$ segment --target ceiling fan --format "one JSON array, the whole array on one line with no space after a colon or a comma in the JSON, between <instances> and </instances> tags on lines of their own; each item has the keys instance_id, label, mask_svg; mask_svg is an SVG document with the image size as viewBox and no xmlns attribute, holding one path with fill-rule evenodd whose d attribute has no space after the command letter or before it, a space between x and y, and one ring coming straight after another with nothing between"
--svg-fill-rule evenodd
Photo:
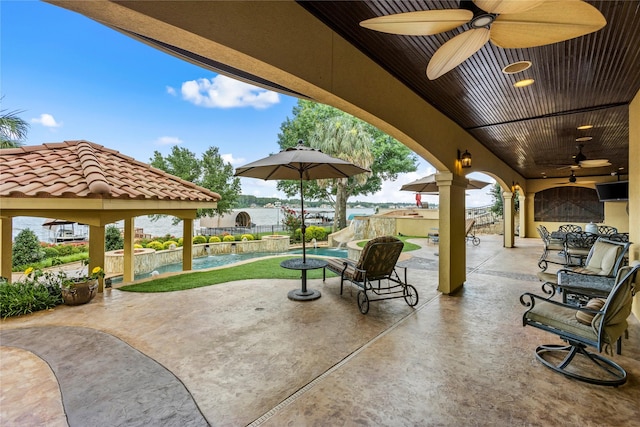
<instances>
[{"instance_id":1,"label":"ceiling fan","mask_svg":"<svg viewBox=\"0 0 640 427\"><path fill-rule=\"evenodd\" d=\"M588 159L586 155L582 151L584 144L580 144L575 147L578 149L578 153L573 156L573 164L569 165L565 165L558 168L559 169L572 168L570 169L587 168L593 168L610 166L612 164L606 159Z\"/></svg>"},{"instance_id":2,"label":"ceiling fan","mask_svg":"<svg viewBox=\"0 0 640 427\"><path fill-rule=\"evenodd\" d=\"M434 80L461 64L486 44L490 40L494 45L504 48L524 48L540 46L561 42L597 31L607 25L604 16L594 7L580 0L460 0L460 9L431 10L401 13L373 18L360 22L361 27L387 33L405 35L433 35L451 30L468 23L471 28L452 38L442 45L434 54L427 67L427 75L430 80Z\"/></svg>"}]
</instances>

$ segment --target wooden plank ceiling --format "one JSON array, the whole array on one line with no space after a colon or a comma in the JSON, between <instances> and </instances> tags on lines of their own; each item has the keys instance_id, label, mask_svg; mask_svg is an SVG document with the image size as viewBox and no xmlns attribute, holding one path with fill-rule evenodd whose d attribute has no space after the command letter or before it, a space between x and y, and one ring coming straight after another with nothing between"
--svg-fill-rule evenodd
<instances>
[{"instance_id":1,"label":"wooden plank ceiling","mask_svg":"<svg viewBox=\"0 0 640 427\"><path fill-rule=\"evenodd\" d=\"M302 6L395 76L420 96L460 125L496 155L528 179L570 176L578 144L584 144L582 152L589 159L608 159L612 164L606 167L573 169L577 177L612 174L619 171L624 176L628 170L628 151L629 131L628 106L640 87L640 0L588 1L604 15L608 24L597 32L565 42L535 48L503 49L488 43L464 63L434 81L428 79L425 72L429 59L444 42L469 28L468 23L451 31L431 36L405 36L381 33L360 27L359 22L374 17L409 11L459 8L457 0L401 1L365 1L300 1ZM530 60L533 66L521 73L508 75L501 72L504 67L512 62ZM531 86L516 89L512 83L523 78L533 78L536 82ZM578 131L577 126L592 123L594 129ZM589 141L577 142L580 137L593 137Z\"/></svg>"}]
</instances>

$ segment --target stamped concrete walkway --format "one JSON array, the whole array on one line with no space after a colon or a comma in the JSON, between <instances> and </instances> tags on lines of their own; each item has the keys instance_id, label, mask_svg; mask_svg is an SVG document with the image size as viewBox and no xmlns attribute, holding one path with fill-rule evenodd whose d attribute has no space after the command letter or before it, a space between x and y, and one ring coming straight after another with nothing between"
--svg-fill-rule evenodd
<instances>
[{"instance_id":1,"label":"stamped concrete walkway","mask_svg":"<svg viewBox=\"0 0 640 427\"><path fill-rule=\"evenodd\" d=\"M629 371L629 382L615 390L568 380L537 363L533 351L538 344L558 342L553 336L532 328L522 328L521 317L524 310L517 299L523 291L539 292L536 261L543 245L536 239L518 239L516 249L502 249L501 236L481 236L481 246L467 245L467 281L463 290L455 296L442 296L437 293L437 246L427 245L402 261L409 269L409 282L417 287L421 300L414 310L398 299L373 303L367 316L359 314L353 291L340 296L338 278L309 281L309 286L322 291L322 298L309 302L293 302L285 297L298 281L248 280L179 292L156 294L125 293L116 289L84 306L62 307L0 322L0 426L73 426L194 425L241 426L369 425L374 426L447 425L559 425L640 426L640 325L634 318L622 354L614 359Z\"/></svg>"}]
</instances>

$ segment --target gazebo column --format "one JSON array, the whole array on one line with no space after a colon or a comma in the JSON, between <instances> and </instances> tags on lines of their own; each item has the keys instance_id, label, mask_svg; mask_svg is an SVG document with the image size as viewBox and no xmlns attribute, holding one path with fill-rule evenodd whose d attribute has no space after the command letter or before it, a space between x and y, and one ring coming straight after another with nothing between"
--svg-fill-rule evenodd
<instances>
[{"instance_id":1,"label":"gazebo column","mask_svg":"<svg viewBox=\"0 0 640 427\"><path fill-rule=\"evenodd\" d=\"M466 252L465 229L465 189L469 180L448 172L436 174L436 181L438 186L439 196L439 281L438 290L445 294L452 294L464 285L466 278Z\"/></svg>"},{"instance_id":2,"label":"gazebo column","mask_svg":"<svg viewBox=\"0 0 640 427\"><path fill-rule=\"evenodd\" d=\"M193 248L193 219L187 218L183 218L183 259L182 264L183 271L192 270Z\"/></svg>"},{"instance_id":3,"label":"gazebo column","mask_svg":"<svg viewBox=\"0 0 640 427\"><path fill-rule=\"evenodd\" d=\"M514 247L514 236L515 232L514 227L515 223L514 214L515 211L514 206L514 200L513 193L509 191L505 191L503 194L504 205L503 208L504 230L504 247L509 248Z\"/></svg>"},{"instance_id":4,"label":"gazebo column","mask_svg":"<svg viewBox=\"0 0 640 427\"><path fill-rule=\"evenodd\" d=\"M134 280L135 272L135 252L134 248L135 226L135 218L124 218L124 251L123 268L124 266L123 275L123 282L130 282Z\"/></svg>"},{"instance_id":5,"label":"gazebo column","mask_svg":"<svg viewBox=\"0 0 640 427\"><path fill-rule=\"evenodd\" d=\"M0 217L0 277L5 277L11 284L12 272L12 217Z\"/></svg>"},{"instance_id":6,"label":"gazebo column","mask_svg":"<svg viewBox=\"0 0 640 427\"><path fill-rule=\"evenodd\" d=\"M95 267L100 267L104 268L105 252L105 230L104 226L98 226L90 225L89 230L89 264L88 269L89 275ZM99 293L103 292L103 284L104 280L100 278L98 290Z\"/></svg>"}]
</instances>

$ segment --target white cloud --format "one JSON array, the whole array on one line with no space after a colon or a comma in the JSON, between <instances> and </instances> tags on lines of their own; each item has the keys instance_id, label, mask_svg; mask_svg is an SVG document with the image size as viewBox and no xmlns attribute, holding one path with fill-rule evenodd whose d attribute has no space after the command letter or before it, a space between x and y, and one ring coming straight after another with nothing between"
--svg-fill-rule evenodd
<instances>
[{"instance_id":1,"label":"white cloud","mask_svg":"<svg viewBox=\"0 0 640 427\"><path fill-rule=\"evenodd\" d=\"M229 153L230 154L222 154L221 157L223 161L232 165L244 164L246 159L242 158L235 158L234 159L233 154Z\"/></svg>"},{"instance_id":2,"label":"white cloud","mask_svg":"<svg viewBox=\"0 0 640 427\"><path fill-rule=\"evenodd\" d=\"M31 119L32 124L33 123L37 123L49 128L57 128L62 126L62 122L58 123L55 119L51 114L44 113L42 114L41 114L39 118L35 118Z\"/></svg>"},{"instance_id":3,"label":"white cloud","mask_svg":"<svg viewBox=\"0 0 640 427\"><path fill-rule=\"evenodd\" d=\"M178 145L183 143L183 141L177 137L165 136L158 138L155 142L156 145L164 145L162 146L169 145Z\"/></svg>"},{"instance_id":4,"label":"white cloud","mask_svg":"<svg viewBox=\"0 0 640 427\"><path fill-rule=\"evenodd\" d=\"M279 95L275 92L263 89L220 75L210 79L202 79L187 81L182 84L181 92L183 99L188 101L196 105L208 108L227 108L250 107L258 109L264 109L280 102Z\"/></svg>"},{"instance_id":5,"label":"white cloud","mask_svg":"<svg viewBox=\"0 0 640 427\"><path fill-rule=\"evenodd\" d=\"M166 92L171 95L174 96L177 94L176 89L170 86L166 86Z\"/></svg>"}]
</instances>

